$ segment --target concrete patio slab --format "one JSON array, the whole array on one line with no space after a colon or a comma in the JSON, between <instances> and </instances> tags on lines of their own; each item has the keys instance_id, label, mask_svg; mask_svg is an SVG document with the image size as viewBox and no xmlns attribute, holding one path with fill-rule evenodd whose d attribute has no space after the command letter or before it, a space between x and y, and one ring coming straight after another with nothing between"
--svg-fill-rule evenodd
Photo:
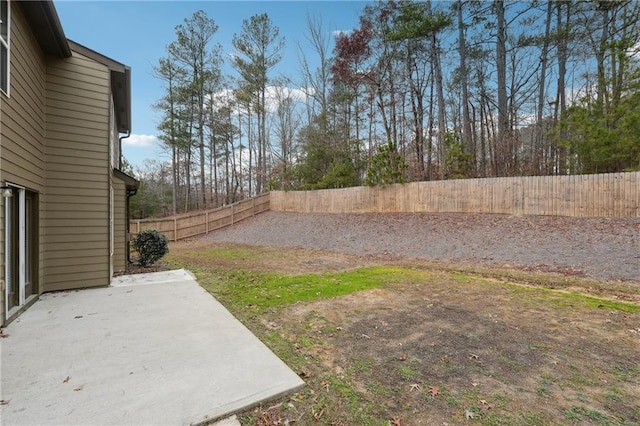
<instances>
[{"instance_id":1,"label":"concrete patio slab","mask_svg":"<svg viewBox=\"0 0 640 426\"><path fill-rule=\"evenodd\" d=\"M194 277L185 270L119 277L107 288L45 294L27 311L3 331L8 337L0 340L1 372L0 423L7 425L61 424L70 425L140 425L193 424L223 417L258 403L296 390L303 386L303 381L197 283Z\"/></svg>"}]
</instances>

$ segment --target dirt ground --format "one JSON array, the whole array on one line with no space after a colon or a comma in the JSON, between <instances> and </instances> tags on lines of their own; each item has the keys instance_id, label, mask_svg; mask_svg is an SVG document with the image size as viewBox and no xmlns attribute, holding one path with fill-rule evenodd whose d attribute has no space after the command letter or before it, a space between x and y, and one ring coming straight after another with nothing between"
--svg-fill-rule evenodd
<instances>
[{"instance_id":1,"label":"dirt ground","mask_svg":"<svg viewBox=\"0 0 640 426\"><path fill-rule=\"evenodd\" d=\"M274 332L296 349L298 373L308 382L307 391L270 406L261 407L242 417L249 424L389 424L396 425L506 424L538 425L573 424L640 424L640 315L569 294L574 289L600 297L640 302L640 218L613 219L605 218L524 217L501 215L425 214L392 214L340 215L267 212L191 243L205 247L250 247L260 255L237 259L216 259L221 266L294 274L338 271L384 263L431 271L424 282L396 282L385 287L328 300L295 304L284 312L261 318L251 327L265 338Z\"/></svg>"},{"instance_id":2,"label":"dirt ground","mask_svg":"<svg viewBox=\"0 0 640 426\"><path fill-rule=\"evenodd\" d=\"M306 329L322 334L324 330L336 328L309 350L321 360L318 371L310 365L311 374L325 374L326 367L339 376L348 376L371 404L379 407L376 411L381 418L400 419L401 424L432 424L459 423L477 418L485 423L510 424L547 424L572 423L566 412L595 413L596 423L609 424L640 421L638 382L639 319L616 311L586 313L535 304L535 309L526 309L514 300L509 290L468 287L455 289L449 284L440 288L397 288L364 292L331 301L316 302L291 310L282 325L294 341L300 337L291 323L304 323ZM574 418L581 425L587 417ZM622 372L623 381L615 375ZM486 292L492 293L489 302Z\"/></svg>"},{"instance_id":3,"label":"dirt ground","mask_svg":"<svg viewBox=\"0 0 640 426\"><path fill-rule=\"evenodd\" d=\"M268 211L229 227L214 232L203 238L210 241L272 246L306 248L338 253L378 257L384 259L414 259L471 264L494 267L534 270L611 280L634 280L640 282L640 218L577 218L550 216L521 216L478 214L454 214L450 213L430 214L415 213L401 214L305 214Z\"/></svg>"},{"instance_id":4,"label":"dirt ground","mask_svg":"<svg viewBox=\"0 0 640 426\"><path fill-rule=\"evenodd\" d=\"M392 281L382 288L354 293L343 297L293 305L255 318L248 309L235 313L308 383L304 391L239 415L244 424L274 425L295 424L357 425L361 424L400 425L452 425L456 424L515 425L625 425L640 424L640 313L622 310L566 291L570 287L588 291L601 285L596 292L603 300L636 299L636 283L595 281L568 275L488 269L449 263L431 263L414 259L390 259L307 249L252 245L214 242L209 238L172 245L172 259L191 265L289 274L326 273L382 264L403 266L425 271L424 279ZM213 249L212 254L194 260L193 253L204 253ZM244 255L230 257L227 252L236 250ZM215 256L217 248L228 254Z\"/></svg>"}]
</instances>

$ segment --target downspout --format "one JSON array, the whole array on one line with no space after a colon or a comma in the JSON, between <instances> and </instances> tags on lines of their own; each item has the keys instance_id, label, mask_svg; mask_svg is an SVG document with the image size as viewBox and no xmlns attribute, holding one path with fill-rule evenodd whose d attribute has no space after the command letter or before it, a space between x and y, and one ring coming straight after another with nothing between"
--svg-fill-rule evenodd
<instances>
[{"instance_id":1,"label":"downspout","mask_svg":"<svg viewBox=\"0 0 640 426\"><path fill-rule=\"evenodd\" d=\"M137 193L137 189L130 190L126 188L125 218L126 228L125 240L126 238L126 253L127 263L129 264L133 263L130 256L130 198ZM129 138L131 134L131 130L128 130L126 135L119 137L119 149L118 170L122 171L122 140Z\"/></svg>"},{"instance_id":2,"label":"downspout","mask_svg":"<svg viewBox=\"0 0 640 426\"><path fill-rule=\"evenodd\" d=\"M126 198L125 210L126 210L125 214L126 228L126 239L127 261L128 265L133 263L130 256L130 215L130 198L137 193L137 189L135 188L133 189L127 189L126 192L127 197Z\"/></svg>"},{"instance_id":3,"label":"downspout","mask_svg":"<svg viewBox=\"0 0 640 426\"><path fill-rule=\"evenodd\" d=\"M119 162L118 166L118 170L122 171L122 156L123 158L122 151L122 140L129 138L131 134L131 132L132 131L128 130L126 135L119 137L119 155L118 162Z\"/></svg>"}]
</instances>

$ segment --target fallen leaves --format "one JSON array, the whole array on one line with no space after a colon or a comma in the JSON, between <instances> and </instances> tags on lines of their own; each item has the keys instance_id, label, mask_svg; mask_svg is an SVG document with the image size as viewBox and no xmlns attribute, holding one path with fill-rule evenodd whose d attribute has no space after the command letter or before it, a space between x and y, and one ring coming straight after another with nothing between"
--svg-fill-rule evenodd
<instances>
[{"instance_id":1,"label":"fallen leaves","mask_svg":"<svg viewBox=\"0 0 640 426\"><path fill-rule=\"evenodd\" d=\"M80 385L73 389L75 391L81 391L83 390L85 385L83 384Z\"/></svg>"},{"instance_id":2,"label":"fallen leaves","mask_svg":"<svg viewBox=\"0 0 640 426\"><path fill-rule=\"evenodd\" d=\"M260 413L260 417L257 419L255 424L261 426L276 426L281 425L288 424L281 414L276 412L272 412L267 410ZM259 413L259 409L255 409L253 413Z\"/></svg>"},{"instance_id":3,"label":"fallen leaves","mask_svg":"<svg viewBox=\"0 0 640 426\"><path fill-rule=\"evenodd\" d=\"M62 383L68 383L69 379L70 381L70 376L67 376L63 381Z\"/></svg>"},{"instance_id":4,"label":"fallen leaves","mask_svg":"<svg viewBox=\"0 0 640 426\"><path fill-rule=\"evenodd\" d=\"M10 403L11 399L7 400L2 399L1 401L0 399L0 405L6 405Z\"/></svg>"},{"instance_id":5,"label":"fallen leaves","mask_svg":"<svg viewBox=\"0 0 640 426\"><path fill-rule=\"evenodd\" d=\"M308 378L310 377L310 373L306 370L301 370L298 372L298 376L302 378Z\"/></svg>"},{"instance_id":6,"label":"fallen leaves","mask_svg":"<svg viewBox=\"0 0 640 426\"><path fill-rule=\"evenodd\" d=\"M0 328L0 338L5 338L9 337L9 334L5 334L4 331L4 329Z\"/></svg>"},{"instance_id":7,"label":"fallen leaves","mask_svg":"<svg viewBox=\"0 0 640 426\"><path fill-rule=\"evenodd\" d=\"M319 410L320 411L315 411L315 409L312 410L314 419L318 422L324 413L324 407Z\"/></svg>"},{"instance_id":8,"label":"fallen leaves","mask_svg":"<svg viewBox=\"0 0 640 426\"><path fill-rule=\"evenodd\" d=\"M464 414L466 420L471 420L477 417L478 415L479 414L469 409L465 409ZM488 410L492 408L492 405L485 400L480 399L482 400L478 400L480 409L484 410Z\"/></svg>"},{"instance_id":9,"label":"fallen leaves","mask_svg":"<svg viewBox=\"0 0 640 426\"><path fill-rule=\"evenodd\" d=\"M428 391L429 395L434 396L434 397L440 394L440 389L434 386L433 386L431 387L430 387Z\"/></svg>"},{"instance_id":10,"label":"fallen leaves","mask_svg":"<svg viewBox=\"0 0 640 426\"><path fill-rule=\"evenodd\" d=\"M420 384L414 383L409 386L409 391L420 391L422 389Z\"/></svg>"},{"instance_id":11,"label":"fallen leaves","mask_svg":"<svg viewBox=\"0 0 640 426\"><path fill-rule=\"evenodd\" d=\"M292 402L280 402L265 409L257 407L252 412L258 417L254 424L257 426L280 426L289 425L295 422L295 420L290 419L284 411L288 412L290 416L293 412L297 412L297 409ZM302 394L296 394L292 397L298 397Z\"/></svg>"},{"instance_id":12,"label":"fallen leaves","mask_svg":"<svg viewBox=\"0 0 640 426\"><path fill-rule=\"evenodd\" d=\"M485 400L479 400L480 405L480 409L481 408L485 410L488 410L492 408L492 405L490 404Z\"/></svg>"}]
</instances>

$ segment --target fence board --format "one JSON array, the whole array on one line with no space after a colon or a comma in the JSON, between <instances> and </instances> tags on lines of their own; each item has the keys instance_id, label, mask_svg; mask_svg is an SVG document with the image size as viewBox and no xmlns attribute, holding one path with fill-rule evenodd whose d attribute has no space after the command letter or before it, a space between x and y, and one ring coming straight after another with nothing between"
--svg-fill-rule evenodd
<instances>
[{"instance_id":1,"label":"fence board","mask_svg":"<svg viewBox=\"0 0 640 426\"><path fill-rule=\"evenodd\" d=\"M522 215L594 216L615 217L640 217L640 172L591 175L496 178L419 182L391 185L383 187L359 187L328 190L285 192L275 191L214 210L160 219L131 220L130 229L133 238L142 230L155 229L174 241L208 233L268 210L295 212L370 213L418 212L491 213Z\"/></svg>"},{"instance_id":2,"label":"fence board","mask_svg":"<svg viewBox=\"0 0 640 426\"><path fill-rule=\"evenodd\" d=\"M212 210L158 219L130 220L130 227L131 238L135 238L140 231L154 229L163 234L171 241L175 241L205 234L245 219L264 211L269 210L270 200L269 194L262 195L227 206Z\"/></svg>"},{"instance_id":3,"label":"fence board","mask_svg":"<svg viewBox=\"0 0 640 426\"><path fill-rule=\"evenodd\" d=\"M593 216L616 217L640 217L640 171L592 175L517 177L418 182L377 187L359 187L329 190L291 192L271 191L270 208L275 211L303 212L353 213L431 212L490 213L521 215Z\"/></svg>"}]
</instances>

